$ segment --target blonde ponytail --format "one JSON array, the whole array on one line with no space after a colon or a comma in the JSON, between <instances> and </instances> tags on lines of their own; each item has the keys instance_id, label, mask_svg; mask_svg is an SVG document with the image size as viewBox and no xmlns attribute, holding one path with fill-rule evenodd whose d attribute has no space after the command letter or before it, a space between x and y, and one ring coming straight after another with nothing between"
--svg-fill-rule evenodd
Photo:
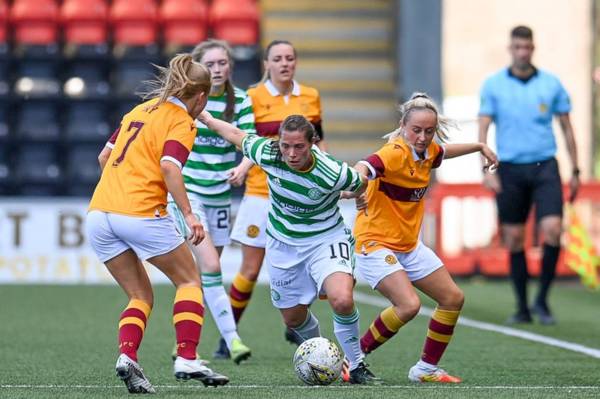
<instances>
[{"instance_id":1,"label":"blonde ponytail","mask_svg":"<svg viewBox=\"0 0 600 399\"><path fill-rule=\"evenodd\" d=\"M151 98L158 97L158 101L151 107L154 109L166 101L170 96L174 96L180 99L187 99L201 92L208 94L211 88L210 73L207 68L199 63L193 61L191 54L186 53L182 54L177 54L169 63L168 68L157 66L159 74L155 80L148 82L150 88L147 92L143 93L143 98Z\"/></svg>"}]
</instances>

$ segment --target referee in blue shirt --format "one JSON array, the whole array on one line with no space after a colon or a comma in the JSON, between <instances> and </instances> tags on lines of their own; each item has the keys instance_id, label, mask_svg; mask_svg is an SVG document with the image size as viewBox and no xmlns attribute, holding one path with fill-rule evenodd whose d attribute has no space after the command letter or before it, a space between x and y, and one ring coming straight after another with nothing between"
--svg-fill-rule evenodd
<instances>
[{"instance_id":1,"label":"referee in blue shirt","mask_svg":"<svg viewBox=\"0 0 600 399\"><path fill-rule=\"evenodd\" d=\"M528 275L524 247L525 223L531 208L535 203L536 220L543 235L543 252L539 291L531 309L542 324L554 324L555 320L548 306L547 296L554 277L560 250L563 202L560 175L555 155L556 144L552 126L553 115L557 114L573 167L570 184L570 201L574 200L579 186L579 172L575 139L569 115L571 106L568 95L557 77L532 65L531 60L534 49L532 30L525 26L517 26L511 31L509 48L512 59L512 65L496 73L485 81L481 90L481 104L479 114L479 141L486 143L490 123L495 122L497 151L500 164L497 174L484 173L484 185L496 193L497 204L503 240L510 252L511 276L517 300L517 312L508 319L508 323L531 323L532 319L527 299L527 285Z\"/></svg>"}]
</instances>

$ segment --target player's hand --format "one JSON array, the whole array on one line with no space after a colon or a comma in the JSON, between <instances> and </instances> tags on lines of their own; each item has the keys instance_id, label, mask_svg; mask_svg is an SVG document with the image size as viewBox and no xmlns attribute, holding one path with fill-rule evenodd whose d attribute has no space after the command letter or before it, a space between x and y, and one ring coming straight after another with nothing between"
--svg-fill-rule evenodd
<instances>
[{"instance_id":1,"label":"player's hand","mask_svg":"<svg viewBox=\"0 0 600 399\"><path fill-rule=\"evenodd\" d=\"M364 211L366 216L368 214L367 208L368 202L366 193L363 193L355 199L356 209L359 211Z\"/></svg>"},{"instance_id":2,"label":"player's hand","mask_svg":"<svg viewBox=\"0 0 600 399\"><path fill-rule=\"evenodd\" d=\"M486 144L482 144L481 152L483 159L483 171L486 172L494 173L497 168L498 168L499 162L496 155Z\"/></svg>"},{"instance_id":3,"label":"player's hand","mask_svg":"<svg viewBox=\"0 0 600 399\"><path fill-rule=\"evenodd\" d=\"M197 245L203 240L205 236L204 227L196 217L194 214L189 214L185 216L185 221L189 229L190 234L187 238L193 245Z\"/></svg>"},{"instance_id":4,"label":"player's hand","mask_svg":"<svg viewBox=\"0 0 600 399\"><path fill-rule=\"evenodd\" d=\"M483 185L488 189L492 191L497 194L501 192L502 190L501 183L499 178L497 174L489 172L484 172L483 181Z\"/></svg>"},{"instance_id":5,"label":"player's hand","mask_svg":"<svg viewBox=\"0 0 600 399\"><path fill-rule=\"evenodd\" d=\"M578 175L573 175L569 183L570 192L569 199L569 203L573 203L576 198L580 185L580 180Z\"/></svg>"},{"instance_id":6,"label":"player's hand","mask_svg":"<svg viewBox=\"0 0 600 399\"><path fill-rule=\"evenodd\" d=\"M340 194L340 199L351 199L356 198L356 196L353 192L349 191L341 191Z\"/></svg>"},{"instance_id":7,"label":"player's hand","mask_svg":"<svg viewBox=\"0 0 600 399\"><path fill-rule=\"evenodd\" d=\"M248 170L240 165L239 165L235 167L229 172L228 181L233 186L237 187L241 186L244 182L246 178Z\"/></svg>"}]
</instances>

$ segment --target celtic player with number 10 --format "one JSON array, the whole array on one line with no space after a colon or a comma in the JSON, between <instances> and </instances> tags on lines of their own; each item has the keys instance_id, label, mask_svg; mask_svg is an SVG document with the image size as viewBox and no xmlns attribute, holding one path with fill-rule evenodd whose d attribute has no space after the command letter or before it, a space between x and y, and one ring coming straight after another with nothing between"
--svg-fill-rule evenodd
<instances>
[{"instance_id":1,"label":"celtic player with number 10","mask_svg":"<svg viewBox=\"0 0 600 399\"><path fill-rule=\"evenodd\" d=\"M298 115L288 116L280 125L278 141L247 134L228 123L218 120L205 111L198 117L204 124L230 142L241 148L245 156L264 170L268 178L270 205L267 226L267 242L265 262L269 269L272 303L280 310L286 325L302 340L320 336L318 321L308 308L320 293L326 294L334 313L334 332L350 364L350 382L361 385L379 381L367 368L363 361L364 355L359 346L359 314L353 302L353 239L350 231L345 225L337 204L341 193L347 198L356 197L365 191L366 181L354 169L330 156L313 145L317 139L314 127L305 117Z\"/></svg>"}]
</instances>

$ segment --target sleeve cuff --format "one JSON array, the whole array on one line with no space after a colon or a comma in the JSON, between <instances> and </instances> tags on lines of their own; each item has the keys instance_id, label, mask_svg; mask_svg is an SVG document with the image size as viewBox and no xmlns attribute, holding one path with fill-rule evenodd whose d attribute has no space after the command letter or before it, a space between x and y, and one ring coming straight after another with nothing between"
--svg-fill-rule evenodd
<instances>
[{"instance_id":1,"label":"sleeve cuff","mask_svg":"<svg viewBox=\"0 0 600 399\"><path fill-rule=\"evenodd\" d=\"M171 156L164 156L160 159L161 163L163 161L168 161L173 163L179 167L180 171L183 167L182 163L178 160L175 158Z\"/></svg>"},{"instance_id":2,"label":"sleeve cuff","mask_svg":"<svg viewBox=\"0 0 600 399\"><path fill-rule=\"evenodd\" d=\"M373 166L368 162L364 160L362 160L357 163L364 165L368 168L369 171L369 175L367 176L368 180L373 180L376 178L377 174Z\"/></svg>"}]
</instances>

